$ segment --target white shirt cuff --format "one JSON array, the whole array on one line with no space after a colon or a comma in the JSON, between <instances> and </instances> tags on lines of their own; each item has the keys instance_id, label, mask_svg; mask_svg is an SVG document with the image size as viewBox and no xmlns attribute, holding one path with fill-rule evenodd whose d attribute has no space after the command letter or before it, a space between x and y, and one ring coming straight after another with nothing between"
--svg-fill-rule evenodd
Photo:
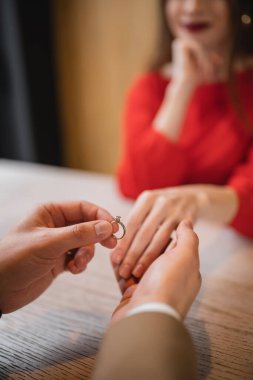
<instances>
[{"instance_id":1,"label":"white shirt cuff","mask_svg":"<svg viewBox=\"0 0 253 380\"><path fill-rule=\"evenodd\" d=\"M164 303L156 302L148 302L137 306L128 312L126 316L130 316L141 313L146 312L158 312L169 315L173 317L179 321L181 321L181 318L178 312L172 307Z\"/></svg>"}]
</instances>

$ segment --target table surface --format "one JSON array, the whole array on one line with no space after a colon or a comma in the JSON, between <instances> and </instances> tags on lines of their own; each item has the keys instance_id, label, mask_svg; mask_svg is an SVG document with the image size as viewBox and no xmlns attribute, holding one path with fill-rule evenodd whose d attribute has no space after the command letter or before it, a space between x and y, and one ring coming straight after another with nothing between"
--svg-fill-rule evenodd
<instances>
[{"instance_id":1,"label":"table surface","mask_svg":"<svg viewBox=\"0 0 253 380\"><path fill-rule=\"evenodd\" d=\"M120 298L120 293L109 262L109 251L98 245L95 257L83 274L76 276L66 273L62 274L42 296L31 304L12 314L4 315L0 322L0 379L88 379L95 364L95 356L112 311ZM253 242L239 236L230 229L201 221L195 226L200 239L201 270L203 278L202 288L185 321L194 340L198 359L198 378L218 380L253 379ZM37 203L51 201L83 199L99 204L106 208L114 215L121 215L124 221L133 204L119 197L114 179L110 176L72 170L4 160L0 160L0 233L1 237Z\"/></svg>"}]
</instances>

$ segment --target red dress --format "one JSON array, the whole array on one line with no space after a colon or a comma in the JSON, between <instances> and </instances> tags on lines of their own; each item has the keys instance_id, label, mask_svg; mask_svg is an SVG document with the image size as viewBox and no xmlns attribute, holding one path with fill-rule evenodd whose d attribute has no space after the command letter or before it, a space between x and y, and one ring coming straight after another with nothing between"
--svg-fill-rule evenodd
<instances>
[{"instance_id":1,"label":"red dress","mask_svg":"<svg viewBox=\"0 0 253 380\"><path fill-rule=\"evenodd\" d=\"M191 98L178 141L174 142L154 129L152 123L164 99L165 91L169 81L156 72L151 72L139 78L134 85L128 95L124 117L123 150L123 156L117 173L120 190L126 197L135 198L143 191L149 189L155 189L188 184L204 184L227 185L233 187L238 194L240 202L239 210L231 225L241 233L248 236L253 237L253 134L243 124L238 113L232 103L228 88L225 83L216 83L198 87ZM237 74L236 81L244 112L253 126L253 74L250 70Z\"/></svg>"}]
</instances>

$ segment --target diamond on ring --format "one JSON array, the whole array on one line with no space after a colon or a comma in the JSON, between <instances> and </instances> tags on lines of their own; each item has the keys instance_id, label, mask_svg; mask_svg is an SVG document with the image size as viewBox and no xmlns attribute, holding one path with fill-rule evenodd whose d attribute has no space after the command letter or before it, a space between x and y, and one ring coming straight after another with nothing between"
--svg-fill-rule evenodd
<instances>
[{"instance_id":1,"label":"diamond on ring","mask_svg":"<svg viewBox=\"0 0 253 380\"><path fill-rule=\"evenodd\" d=\"M114 234L113 233L112 237L117 240L120 240L125 236L126 232L126 228L122 221L121 223L121 218L120 216L117 216L113 218L115 219L111 222L111 224L116 223L120 226L122 230L122 234L119 237Z\"/></svg>"}]
</instances>

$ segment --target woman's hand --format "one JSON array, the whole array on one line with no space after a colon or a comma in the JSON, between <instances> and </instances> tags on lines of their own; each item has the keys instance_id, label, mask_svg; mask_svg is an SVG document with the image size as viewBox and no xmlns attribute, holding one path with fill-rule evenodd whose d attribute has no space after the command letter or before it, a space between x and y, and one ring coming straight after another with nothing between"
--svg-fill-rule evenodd
<instances>
[{"instance_id":1,"label":"woman's hand","mask_svg":"<svg viewBox=\"0 0 253 380\"><path fill-rule=\"evenodd\" d=\"M66 270L76 274L81 273L86 267L94 255L94 245L99 242L107 248L114 248L117 242L111 235L117 229L116 224L111 224L113 217L105 210L87 202L76 202L56 204L46 204L39 207L29 216L24 220L0 242L0 309L4 314L13 311L25 305L38 297L52 282L56 276Z\"/></svg>"},{"instance_id":2,"label":"woman's hand","mask_svg":"<svg viewBox=\"0 0 253 380\"><path fill-rule=\"evenodd\" d=\"M179 314L183 318L187 313L199 290L201 282L201 278L199 270L198 239L195 233L193 232L191 223L188 221L182 221L177 229L174 248L166 249L164 253L152 263L138 284L131 285L131 281L126 281L123 288L122 279L120 285L123 292L123 296L119 305L114 312L113 317L113 321L117 321L127 315L128 312L137 306L149 302L161 302L172 306Z\"/></svg>"},{"instance_id":3,"label":"woman's hand","mask_svg":"<svg viewBox=\"0 0 253 380\"><path fill-rule=\"evenodd\" d=\"M225 224L230 223L233 219L238 211L239 205L238 195L232 187L226 186L204 185L187 185L177 187L159 190L147 191L140 195L128 219L126 236L118 244L116 248L112 253L112 262L118 266L118 275L126 279L131 275L140 278L149 266L164 250L173 236L173 232L182 220L186 218L193 222L200 217L206 219Z\"/></svg>"},{"instance_id":4,"label":"woman's hand","mask_svg":"<svg viewBox=\"0 0 253 380\"><path fill-rule=\"evenodd\" d=\"M175 142L178 141L190 100L197 86L205 83L219 81L222 77L222 62L220 57L215 53L207 53L202 46L194 41L188 41L177 39L172 43L172 64L166 67L162 70L164 75L168 75L171 79L169 84L166 90L163 102L153 122L154 128L166 137Z\"/></svg>"},{"instance_id":5,"label":"woman's hand","mask_svg":"<svg viewBox=\"0 0 253 380\"><path fill-rule=\"evenodd\" d=\"M118 270L118 275L126 279L131 275L140 278L150 265L164 250L170 242L172 238L173 231L175 231L181 221L186 218L194 222L198 215L199 210L205 201L205 195L200 191L195 191L183 186L164 190L147 191L143 193L138 199L128 219L126 236L118 243L117 247L112 254L112 261L115 265L119 265Z\"/></svg>"},{"instance_id":6,"label":"woman's hand","mask_svg":"<svg viewBox=\"0 0 253 380\"><path fill-rule=\"evenodd\" d=\"M205 51L203 47L198 43L196 41L188 40L175 39L172 44L172 65L171 69L172 83L182 83L185 85L191 83L193 88L200 84L205 83L214 82L221 79L222 58L217 53Z\"/></svg>"}]
</instances>

